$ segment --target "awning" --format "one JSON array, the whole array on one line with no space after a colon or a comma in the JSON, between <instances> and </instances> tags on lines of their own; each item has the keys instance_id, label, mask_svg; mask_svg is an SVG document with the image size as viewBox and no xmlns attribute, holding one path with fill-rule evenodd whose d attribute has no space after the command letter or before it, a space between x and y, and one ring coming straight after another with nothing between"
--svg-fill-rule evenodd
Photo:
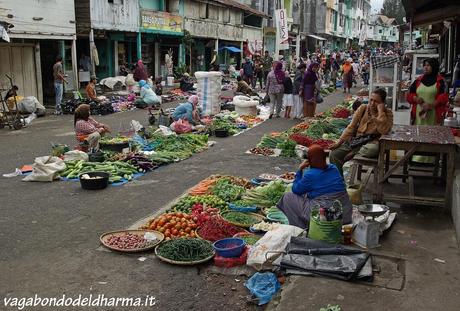
<instances>
[{"instance_id":1,"label":"awning","mask_svg":"<svg viewBox=\"0 0 460 311\"><path fill-rule=\"evenodd\" d=\"M225 46L227 47L223 47L219 49L221 51L225 49L229 50L231 52L237 53L241 53L242 51L242 50L236 47L230 46Z\"/></svg>"},{"instance_id":2,"label":"awning","mask_svg":"<svg viewBox=\"0 0 460 311\"><path fill-rule=\"evenodd\" d=\"M317 40L324 41L328 40L327 39L314 35L310 34L306 36L313 38Z\"/></svg>"}]
</instances>

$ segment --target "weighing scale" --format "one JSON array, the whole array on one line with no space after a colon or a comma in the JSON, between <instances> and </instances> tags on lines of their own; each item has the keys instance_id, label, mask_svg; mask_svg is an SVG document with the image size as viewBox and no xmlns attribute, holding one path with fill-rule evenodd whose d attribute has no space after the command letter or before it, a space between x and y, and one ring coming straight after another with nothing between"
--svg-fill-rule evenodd
<instances>
[{"instance_id":1,"label":"weighing scale","mask_svg":"<svg viewBox=\"0 0 460 311\"><path fill-rule=\"evenodd\" d=\"M384 214L389 210L388 206L379 204L366 204L358 206L358 211L363 215L365 219L357 224L353 232L352 238L355 243L360 246L366 248L373 248L379 246L380 226L379 222L375 221L375 217L378 217Z\"/></svg>"}]
</instances>

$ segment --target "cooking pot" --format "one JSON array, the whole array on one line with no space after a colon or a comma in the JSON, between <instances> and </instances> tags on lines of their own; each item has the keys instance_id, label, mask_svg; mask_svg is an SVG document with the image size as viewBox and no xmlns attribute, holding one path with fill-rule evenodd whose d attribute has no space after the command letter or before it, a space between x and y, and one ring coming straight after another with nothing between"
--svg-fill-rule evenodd
<instances>
[{"instance_id":1,"label":"cooking pot","mask_svg":"<svg viewBox=\"0 0 460 311\"><path fill-rule=\"evenodd\" d=\"M457 119L457 114L456 112L452 112L452 116L450 117L446 116L446 118L444 120L444 125L447 126L452 127L456 127L460 124L459 123Z\"/></svg>"}]
</instances>

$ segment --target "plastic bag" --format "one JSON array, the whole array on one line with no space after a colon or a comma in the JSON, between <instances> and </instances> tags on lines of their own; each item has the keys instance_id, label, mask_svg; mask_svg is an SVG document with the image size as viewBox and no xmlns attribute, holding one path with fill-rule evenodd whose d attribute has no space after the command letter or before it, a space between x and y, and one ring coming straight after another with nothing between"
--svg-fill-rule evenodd
<instances>
[{"instance_id":1,"label":"plastic bag","mask_svg":"<svg viewBox=\"0 0 460 311\"><path fill-rule=\"evenodd\" d=\"M179 134L182 133L188 133L192 131L192 125L187 120L183 119L179 119L179 120L174 122L171 126L174 130L175 132Z\"/></svg>"},{"instance_id":2,"label":"plastic bag","mask_svg":"<svg viewBox=\"0 0 460 311\"><path fill-rule=\"evenodd\" d=\"M51 156L45 156L41 157L37 157L34 162L32 174L25 177L22 181L53 181L59 177L59 172L65 170L66 166L63 160L57 157Z\"/></svg>"},{"instance_id":3,"label":"plastic bag","mask_svg":"<svg viewBox=\"0 0 460 311\"><path fill-rule=\"evenodd\" d=\"M37 116L35 113L31 113L28 117L24 119L25 123L27 124L25 125L28 125L34 120L38 117Z\"/></svg>"},{"instance_id":4,"label":"plastic bag","mask_svg":"<svg viewBox=\"0 0 460 311\"><path fill-rule=\"evenodd\" d=\"M89 157L88 154L82 151L78 150L71 150L73 151L69 151L64 154L64 162L72 161L77 160L89 161Z\"/></svg>"},{"instance_id":5,"label":"plastic bag","mask_svg":"<svg viewBox=\"0 0 460 311\"><path fill-rule=\"evenodd\" d=\"M247 265L251 266L258 270L262 269L265 263L274 260L284 251L292 236L296 236L300 235L304 230L295 226L281 224L276 228L268 232L258 241L251 247L248 257Z\"/></svg>"},{"instance_id":6,"label":"plastic bag","mask_svg":"<svg viewBox=\"0 0 460 311\"><path fill-rule=\"evenodd\" d=\"M245 284L246 288L248 288L251 294L255 296L259 299L259 306L267 303L271 300L273 296L281 287L281 286L275 274L271 272L260 273L256 272Z\"/></svg>"}]
</instances>

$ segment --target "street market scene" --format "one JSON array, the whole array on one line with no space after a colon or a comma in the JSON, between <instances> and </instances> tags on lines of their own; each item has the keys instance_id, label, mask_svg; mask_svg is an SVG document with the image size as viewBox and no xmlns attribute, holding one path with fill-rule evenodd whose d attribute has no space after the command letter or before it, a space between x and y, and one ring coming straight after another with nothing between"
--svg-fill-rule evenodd
<instances>
[{"instance_id":1,"label":"street market scene","mask_svg":"<svg viewBox=\"0 0 460 311\"><path fill-rule=\"evenodd\" d=\"M0 189L1 193L0 310L307 310L330 311L369 310L459 310L460 300L460 57L460 3L456 0L90 0L4 0L0 2Z\"/></svg>"}]
</instances>

